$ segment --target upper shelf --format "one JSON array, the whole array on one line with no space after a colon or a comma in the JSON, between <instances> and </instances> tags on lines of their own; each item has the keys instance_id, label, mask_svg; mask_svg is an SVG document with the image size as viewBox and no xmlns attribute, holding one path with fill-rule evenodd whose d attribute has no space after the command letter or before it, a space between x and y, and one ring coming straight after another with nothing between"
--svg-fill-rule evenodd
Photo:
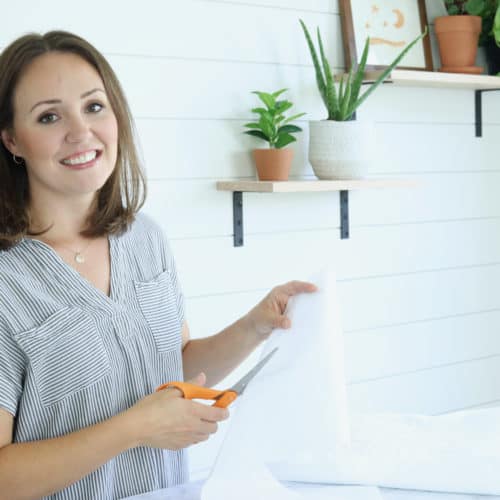
<instances>
[{"instance_id":1,"label":"upper shelf","mask_svg":"<svg viewBox=\"0 0 500 500\"><path fill-rule=\"evenodd\" d=\"M269 181L246 180L230 181L218 181L216 185L218 191L249 192L307 192L330 191L345 191L357 189L374 188L407 187L415 186L417 182L413 180L371 179L364 179L362 180L313 180Z\"/></svg>"},{"instance_id":2,"label":"upper shelf","mask_svg":"<svg viewBox=\"0 0 500 500\"><path fill-rule=\"evenodd\" d=\"M404 70L393 70L384 81L388 83L402 86L427 87L453 89L465 89L474 90L475 126L475 133L476 137L482 137L482 93L489 91L496 91L500 90L500 77L488 75L477 75L457 73L447 73L436 71L430 72L426 71ZM364 76L364 83L368 84L374 81L381 74L381 70L366 72ZM340 80L342 75L337 75L335 79Z\"/></svg>"},{"instance_id":3,"label":"upper shelf","mask_svg":"<svg viewBox=\"0 0 500 500\"><path fill-rule=\"evenodd\" d=\"M475 75L469 74L447 73L437 71L431 72L426 71L404 70L393 70L389 75L385 81L398 85L411 86L429 87L482 90L495 89L500 89L500 77L488 75ZM370 71L365 73L365 83L369 83L375 80L381 73L381 71Z\"/></svg>"}]
</instances>

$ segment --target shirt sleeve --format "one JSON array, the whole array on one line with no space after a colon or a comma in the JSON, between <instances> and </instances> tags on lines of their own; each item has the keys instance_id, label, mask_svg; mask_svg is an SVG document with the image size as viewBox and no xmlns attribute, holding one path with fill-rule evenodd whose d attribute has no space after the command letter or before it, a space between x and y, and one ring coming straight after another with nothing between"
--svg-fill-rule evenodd
<instances>
[{"instance_id":1,"label":"shirt sleeve","mask_svg":"<svg viewBox=\"0 0 500 500\"><path fill-rule=\"evenodd\" d=\"M19 402L21 397L25 370L25 358L23 353L12 334L0 318L0 407L6 410L14 416L16 416Z\"/></svg>"}]
</instances>

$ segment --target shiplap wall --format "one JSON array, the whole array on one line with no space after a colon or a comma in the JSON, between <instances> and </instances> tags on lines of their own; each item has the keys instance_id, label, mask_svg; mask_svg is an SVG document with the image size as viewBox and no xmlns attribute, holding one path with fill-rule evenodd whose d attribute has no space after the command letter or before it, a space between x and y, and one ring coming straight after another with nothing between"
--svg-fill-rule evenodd
<instances>
[{"instance_id":1,"label":"shiplap wall","mask_svg":"<svg viewBox=\"0 0 500 500\"><path fill-rule=\"evenodd\" d=\"M69 6L66 0L2 2L1 47L25 31L62 28L84 35L106 55L120 77L135 116L148 172L150 192L146 210L160 222L172 243L187 300L189 322L194 338L214 333L247 311L274 285L295 278L305 278L323 262L332 261L337 267L343 312L350 402L353 408L438 414L464 408L495 405L500 399L500 170L498 163L500 96L490 92L484 96L484 138L474 138L473 92L441 89L381 87L362 107L357 118L376 121L380 157L371 166L371 176L419 179L422 187L414 189L351 192L351 239L339 241L338 193L292 194L250 194L244 196L245 247L232 247L232 194L215 191L216 179L255 177L250 151L256 144L241 132L256 101L249 91L288 88L297 112L308 112L300 123L305 129L295 146L293 177L313 177L307 158L308 119L322 119L326 116L315 86L314 73L298 21L300 17L311 27L320 26L334 71L344 69L338 2L334 0L171 0L115 1L87 0L84 7ZM222 434L194 452L194 470L207 464ZM245 370L256 358L254 354L241 370ZM436 65L437 51L432 37Z\"/></svg>"}]
</instances>

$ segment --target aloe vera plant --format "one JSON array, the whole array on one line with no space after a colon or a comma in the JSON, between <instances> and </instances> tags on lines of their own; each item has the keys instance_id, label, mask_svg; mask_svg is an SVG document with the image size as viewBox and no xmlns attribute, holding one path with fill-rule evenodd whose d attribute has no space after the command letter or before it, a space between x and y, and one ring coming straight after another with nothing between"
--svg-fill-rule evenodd
<instances>
[{"instance_id":1,"label":"aloe vera plant","mask_svg":"<svg viewBox=\"0 0 500 500\"><path fill-rule=\"evenodd\" d=\"M368 56L370 39L366 40L362 56L357 68L352 67L347 75L342 75L337 89L334 80L329 62L326 58L319 28L317 30L317 34L319 50L319 57L308 30L303 21L299 20L304 32L314 65L317 85L323 101L328 111L328 120L341 121L351 120L354 113L367 98L384 80L396 66L413 47L420 40L427 34L427 29L407 46L367 89L364 93L360 95L361 88Z\"/></svg>"}]
</instances>

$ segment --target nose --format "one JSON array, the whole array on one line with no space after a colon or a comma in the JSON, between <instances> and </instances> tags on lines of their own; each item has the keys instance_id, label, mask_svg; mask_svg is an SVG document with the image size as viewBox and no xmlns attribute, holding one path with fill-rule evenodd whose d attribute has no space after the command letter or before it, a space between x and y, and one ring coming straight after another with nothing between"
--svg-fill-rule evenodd
<instances>
[{"instance_id":1,"label":"nose","mask_svg":"<svg viewBox=\"0 0 500 500\"><path fill-rule=\"evenodd\" d=\"M68 124L66 136L66 141L69 143L76 143L83 142L89 138L90 132L90 127L87 121L84 116L80 115L76 115L68 118L67 122Z\"/></svg>"}]
</instances>

